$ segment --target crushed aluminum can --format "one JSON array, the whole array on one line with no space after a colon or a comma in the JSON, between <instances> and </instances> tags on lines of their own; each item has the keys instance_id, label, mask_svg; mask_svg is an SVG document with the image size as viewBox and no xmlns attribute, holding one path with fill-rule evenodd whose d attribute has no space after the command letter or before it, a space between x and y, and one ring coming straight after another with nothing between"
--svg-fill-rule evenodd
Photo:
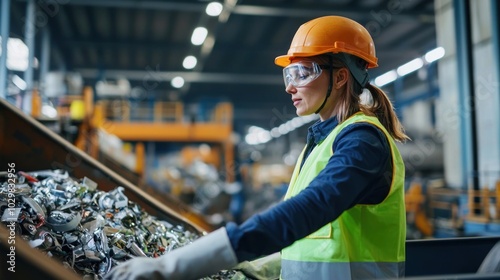
<instances>
[{"instance_id":1,"label":"crushed aluminum can","mask_svg":"<svg viewBox=\"0 0 500 280\"><path fill-rule=\"evenodd\" d=\"M19 216L22 209L20 208L6 208L3 213L1 220L3 222L17 221Z\"/></svg>"},{"instance_id":2,"label":"crushed aluminum can","mask_svg":"<svg viewBox=\"0 0 500 280\"><path fill-rule=\"evenodd\" d=\"M101 279L115 266L134 257L158 257L174 249L191 243L201 235L184 229L182 225L177 225L158 219L142 210L140 206L128 199L124 193L124 188L119 186L108 192L99 190L97 184L88 177L78 180L70 177L66 170L44 170L35 172L18 172L15 192L17 204L15 208L6 208L7 193L6 182L0 181L0 210L1 222L15 221L17 230L33 248L45 252L48 256L60 260L62 264L72 269L84 279ZM202 280L219 279L231 279L230 272L225 271L211 277L206 277Z\"/></svg>"}]
</instances>

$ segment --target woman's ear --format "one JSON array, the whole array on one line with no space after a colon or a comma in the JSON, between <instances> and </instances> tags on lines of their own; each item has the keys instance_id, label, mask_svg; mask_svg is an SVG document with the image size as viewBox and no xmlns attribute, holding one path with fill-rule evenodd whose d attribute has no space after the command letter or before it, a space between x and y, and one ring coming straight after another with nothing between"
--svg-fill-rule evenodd
<instances>
[{"instance_id":1,"label":"woman's ear","mask_svg":"<svg viewBox=\"0 0 500 280\"><path fill-rule=\"evenodd\" d=\"M349 75L348 69L344 67L337 70L334 76L334 87L335 89L339 89L343 87L347 82Z\"/></svg>"}]
</instances>

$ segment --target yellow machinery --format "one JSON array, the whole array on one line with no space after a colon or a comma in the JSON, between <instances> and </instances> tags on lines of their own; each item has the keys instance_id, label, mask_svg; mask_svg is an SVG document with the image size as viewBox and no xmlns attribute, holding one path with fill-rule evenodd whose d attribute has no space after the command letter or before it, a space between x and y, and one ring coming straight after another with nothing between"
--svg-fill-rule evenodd
<instances>
[{"instance_id":1,"label":"yellow machinery","mask_svg":"<svg viewBox=\"0 0 500 280\"><path fill-rule=\"evenodd\" d=\"M428 237L432 236L433 230L432 223L428 220L424 205L425 201L425 197L422 192L422 184L415 182L410 185L410 186L405 195L405 201L407 216L407 224L414 226L423 236Z\"/></svg>"},{"instance_id":2,"label":"yellow machinery","mask_svg":"<svg viewBox=\"0 0 500 280\"><path fill-rule=\"evenodd\" d=\"M493 190L491 190L487 187L482 188L481 190L473 190L471 187L468 191L468 208L469 210L466 219L470 221L482 223L496 222L496 223L500 222L500 180L497 181Z\"/></svg>"},{"instance_id":3,"label":"yellow machinery","mask_svg":"<svg viewBox=\"0 0 500 280\"><path fill-rule=\"evenodd\" d=\"M227 175L227 181L232 182L234 178L234 146L231 140L232 128L232 104L225 102L217 104L209 121L205 122L190 122L184 121L183 105L179 102L155 102L152 114L150 108L138 106L132 110L130 102L123 100L101 100L93 104L93 93L91 87L85 87L83 93L85 116L75 145L97 159L98 143L96 130L101 129L108 133L116 136L124 141L134 141L140 144L138 150L136 146L137 157L140 161L135 169L141 174L144 170L144 146L140 146L142 141L173 142L183 142L187 143L200 142L214 143L222 148L224 169Z\"/></svg>"}]
</instances>

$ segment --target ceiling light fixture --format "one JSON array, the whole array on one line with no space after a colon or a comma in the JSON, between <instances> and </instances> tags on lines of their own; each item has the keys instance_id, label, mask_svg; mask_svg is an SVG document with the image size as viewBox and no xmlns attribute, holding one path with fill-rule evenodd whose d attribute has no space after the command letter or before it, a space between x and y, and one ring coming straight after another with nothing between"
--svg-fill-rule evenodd
<instances>
[{"instance_id":1,"label":"ceiling light fixture","mask_svg":"<svg viewBox=\"0 0 500 280\"><path fill-rule=\"evenodd\" d=\"M272 139L273 137L271 136L270 132L260 127L255 126L251 126L248 130L248 134L245 136L245 140L248 144L253 145L262 144L266 143Z\"/></svg>"},{"instance_id":2,"label":"ceiling light fixture","mask_svg":"<svg viewBox=\"0 0 500 280\"><path fill-rule=\"evenodd\" d=\"M195 45L202 45L204 42L208 34L208 30L206 28L202 27L197 27L193 32L191 39L192 44Z\"/></svg>"},{"instance_id":3,"label":"ceiling light fixture","mask_svg":"<svg viewBox=\"0 0 500 280\"><path fill-rule=\"evenodd\" d=\"M175 88L181 88L184 84L185 82L183 78L179 76L175 77L171 80L171 85Z\"/></svg>"},{"instance_id":4,"label":"ceiling light fixture","mask_svg":"<svg viewBox=\"0 0 500 280\"><path fill-rule=\"evenodd\" d=\"M309 115L303 117L299 116L287 121L279 126L273 128L269 131L259 127L253 126L250 127L246 136L245 135L245 140L247 144L252 145L263 144L268 142L274 138L277 138L290 132L306 124L319 118L317 115Z\"/></svg>"},{"instance_id":5,"label":"ceiling light fixture","mask_svg":"<svg viewBox=\"0 0 500 280\"><path fill-rule=\"evenodd\" d=\"M193 56L187 56L183 61L183 67L186 69L192 69L196 66L197 62L197 58Z\"/></svg>"},{"instance_id":6,"label":"ceiling light fixture","mask_svg":"<svg viewBox=\"0 0 500 280\"><path fill-rule=\"evenodd\" d=\"M420 58L416 58L413 60L398 67L397 70L392 70L385 73L381 75L374 79L374 83L379 87L386 85L394 81L399 77L406 75L415 71L421 68L426 64L428 64L440 59L445 56L445 49L442 47L438 47L426 53L423 57L424 59Z\"/></svg>"},{"instance_id":7,"label":"ceiling light fixture","mask_svg":"<svg viewBox=\"0 0 500 280\"><path fill-rule=\"evenodd\" d=\"M21 39L15 38L8 38L7 43L7 56L6 65L8 69L15 71L25 71L28 67L28 61L29 51L27 46ZM0 45L0 55L2 54L2 50ZM0 36L0 43L2 39Z\"/></svg>"},{"instance_id":8,"label":"ceiling light fixture","mask_svg":"<svg viewBox=\"0 0 500 280\"><path fill-rule=\"evenodd\" d=\"M397 68L397 73L399 76L403 76L413 72L423 67L424 63L424 61L420 58L416 58L402 65Z\"/></svg>"},{"instance_id":9,"label":"ceiling light fixture","mask_svg":"<svg viewBox=\"0 0 500 280\"><path fill-rule=\"evenodd\" d=\"M445 49L442 47L438 47L426 53L424 57L427 63L430 63L435 61L445 56Z\"/></svg>"},{"instance_id":10,"label":"ceiling light fixture","mask_svg":"<svg viewBox=\"0 0 500 280\"><path fill-rule=\"evenodd\" d=\"M223 7L219 2L212 2L208 4L206 8L206 14L210 16L218 16L221 14Z\"/></svg>"},{"instance_id":11,"label":"ceiling light fixture","mask_svg":"<svg viewBox=\"0 0 500 280\"><path fill-rule=\"evenodd\" d=\"M381 87L396 80L398 77L397 73L395 70L391 70L391 71L385 73L375 78L375 84L379 87Z\"/></svg>"},{"instance_id":12,"label":"ceiling light fixture","mask_svg":"<svg viewBox=\"0 0 500 280\"><path fill-rule=\"evenodd\" d=\"M21 78L17 75L13 75L12 79L12 83L18 87L19 89L24 90L26 89L27 85L27 83Z\"/></svg>"}]
</instances>

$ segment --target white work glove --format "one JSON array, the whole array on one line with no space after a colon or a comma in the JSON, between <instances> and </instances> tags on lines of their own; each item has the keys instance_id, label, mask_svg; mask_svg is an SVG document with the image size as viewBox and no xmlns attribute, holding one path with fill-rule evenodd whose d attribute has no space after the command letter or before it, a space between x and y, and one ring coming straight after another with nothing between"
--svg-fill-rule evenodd
<instances>
[{"instance_id":1,"label":"white work glove","mask_svg":"<svg viewBox=\"0 0 500 280\"><path fill-rule=\"evenodd\" d=\"M237 259L231 245L225 228L220 228L196 240L192 243L176 249L158 258L149 258L139 257L125 262L112 269L104 278L107 280L125 280L146 279L150 280L159 279L187 280L192 279L196 279L215 274L221 270L233 268L237 263Z\"/></svg>"},{"instance_id":2,"label":"white work glove","mask_svg":"<svg viewBox=\"0 0 500 280\"><path fill-rule=\"evenodd\" d=\"M245 261L238 264L233 270L240 271L245 276L244 280L248 278L258 280L268 280L279 279L281 270L281 255L280 251L275 253L252 261Z\"/></svg>"}]
</instances>

